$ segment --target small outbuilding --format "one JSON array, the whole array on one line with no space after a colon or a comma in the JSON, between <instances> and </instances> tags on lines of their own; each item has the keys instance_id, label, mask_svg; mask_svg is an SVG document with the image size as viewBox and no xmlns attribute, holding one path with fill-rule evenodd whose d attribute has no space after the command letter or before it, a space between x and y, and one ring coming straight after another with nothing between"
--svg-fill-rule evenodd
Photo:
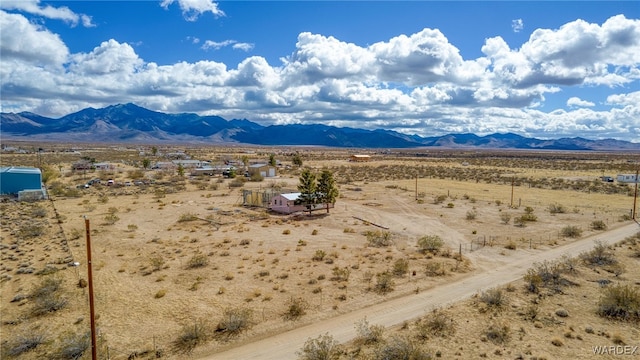
<instances>
[{"instance_id":1,"label":"small outbuilding","mask_svg":"<svg viewBox=\"0 0 640 360\"><path fill-rule=\"evenodd\" d=\"M42 174L40 169L27 167L0 167L0 194L5 195L20 195L20 193L29 194L30 199L35 192L43 195L36 198L45 198L42 182Z\"/></svg>"},{"instance_id":2,"label":"small outbuilding","mask_svg":"<svg viewBox=\"0 0 640 360\"><path fill-rule=\"evenodd\" d=\"M277 173L276 168L275 166L271 166L267 164L253 164L255 165L250 165L248 168L248 172L250 176L253 176L254 174L258 174L263 177L275 177Z\"/></svg>"},{"instance_id":3,"label":"small outbuilding","mask_svg":"<svg viewBox=\"0 0 640 360\"><path fill-rule=\"evenodd\" d=\"M356 154L350 156L350 161L355 162L366 162L371 160L371 159L370 155L362 155Z\"/></svg>"}]
</instances>

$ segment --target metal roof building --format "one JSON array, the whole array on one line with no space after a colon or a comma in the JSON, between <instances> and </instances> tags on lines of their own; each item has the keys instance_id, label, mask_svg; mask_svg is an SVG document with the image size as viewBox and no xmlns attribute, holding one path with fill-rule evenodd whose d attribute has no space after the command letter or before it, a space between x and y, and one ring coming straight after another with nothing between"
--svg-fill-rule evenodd
<instances>
[{"instance_id":1,"label":"metal roof building","mask_svg":"<svg viewBox=\"0 0 640 360\"><path fill-rule=\"evenodd\" d=\"M42 190L42 177L41 170L37 168L21 167L0 167L0 194L17 194L22 191L27 190Z\"/></svg>"}]
</instances>

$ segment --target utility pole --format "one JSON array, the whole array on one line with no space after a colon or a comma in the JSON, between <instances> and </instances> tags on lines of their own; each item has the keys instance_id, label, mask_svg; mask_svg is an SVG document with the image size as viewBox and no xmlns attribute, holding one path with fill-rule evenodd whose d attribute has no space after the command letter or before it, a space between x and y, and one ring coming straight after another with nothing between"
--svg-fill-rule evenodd
<instances>
[{"instance_id":1,"label":"utility pole","mask_svg":"<svg viewBox=\"0 0 640 360\"><path fill-rule=\"evenodd\" d=\"M512 176L511 189L511 208L513 208L513 204L514 190L514 186L515 178L516 177Z\"/></svg>"},{"instance_id":2,"label":"utility pole","mask_svg":"<svg viewBox=\"0 0 640 360\"><path fill-rule=\"evenodd\" d=\"M91 250L90 227L90 223L89 219L85 215L86 242L87 252L88 282L89 295L90 313L91 335L91 340L92 360L97 360L97 351L96 328L95 322L94 299L93 288L92 269Z\"/></svg>"},{"instance_id":3,"label":"utility pole","mask_svg":"<svg viewBox=\"0 0 640 360\"><path fill-rule=\"evenodd\" d=\"M635 186L634 199L633 208L632 219L635 220L636 220L636 208L638 192L638 187L639 177L638 179L639 174L639 170L637 167L636 171L635 180Z\"/></svg>"}]
</instances>

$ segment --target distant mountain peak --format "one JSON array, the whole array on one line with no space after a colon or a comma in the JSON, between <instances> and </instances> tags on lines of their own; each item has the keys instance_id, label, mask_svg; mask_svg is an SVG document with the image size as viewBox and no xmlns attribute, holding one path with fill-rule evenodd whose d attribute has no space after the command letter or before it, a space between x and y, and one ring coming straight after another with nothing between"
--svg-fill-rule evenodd
<instances>
[{"instance_id":1,"label":"distant mountain peak","mask_svg":"<svg viewBox=\"0 0 640 360\"><path fill-rule=\"evenodd\" d=\"M499 133L482 136L470 133L457 134L429 137L401 134L394 131L381 129L371 130L352 128L340 128L319 124L299 124L263 126L246 119L226 120L218 116L201 116L194 113L171 114L150 110L132 103L110 105L101 109L87 108L57 119L52 119L28 112L0 114L3 138L67 141L84 141L91 140L105 142L158 142L162 141L174 143L187 142L209 144L241 143L251 145L301 145L336 147L379 148L395 148L430 147L453 148L582 150L640 150L640 144L611 139L601 140L590 140L579 137L550 140L542 140L509 133Z\"/></svg>"}]
</instances>

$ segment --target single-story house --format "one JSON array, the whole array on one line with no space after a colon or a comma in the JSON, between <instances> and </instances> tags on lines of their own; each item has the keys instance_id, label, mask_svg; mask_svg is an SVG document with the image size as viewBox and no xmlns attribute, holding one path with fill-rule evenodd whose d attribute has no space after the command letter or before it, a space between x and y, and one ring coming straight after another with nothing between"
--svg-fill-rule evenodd
<instances>
[{"instance_id":1,"label":"single-story house","mask_svg":"<svg viewBox=\"0 0 640 360\"><path fill-rule=\"evenodd\" d=\"M350 156L350 161L357 162L366 162L371 160L371 156L369 155L360 155L356 154Z\"/></svg>"},{"instance_id":2,"label":"single-story house","mask_svg":"<svg viewBox=\"0 0 640 360\"><path fill-rule=\"evenodd\" d=\"M263 177L272 177L276 176L277 172L276 167L268 165L269 164L253 164L255 165L250 165L248 168L249 175L252 176L255 174L259 174Z\"/></svg>"},{"instance_id":3,"label":"single-story house","mask_svg":"<svg viewBox=\"0 0 640 360\"><path fill-rule=\"evenodd\" d=\"M274 196L271 200L269 204L269 209L276 212L286 214L290 214L296 212L303 212L313 210L317 210L326 209L326 204L315 204L311 205L311 209L308 208L307 205L296 205L296 200L300 197L301 193L289 193L281 194ZM329 208L333 208L333 204L329 204Z\"/></svg>"},{"instance_id":4,"label":"single-story house","mask_svg":"<svg viewBox=\"0 0 640 360\"><path fill-rule=\"evenodd\" d=\"M638 182L638 177L637 179L636 174L618 174L616 180L620 183L634 183Z\"/></svg>"},{"instance_id":5,"label":"single-story house","mask_svg":"<svg viewBox=\"0 0 640 360\"><path fill-rule=\"evenodd\" d=\"M20 199L21 192L30 198L34 198L34 193L38 193L42 195L35 198L46 198L45 192L43 189L41 170L37 168L23 167L2 167L0 170L0 194L7 195L18 195Z\"/></svg>"}]
</instances>

